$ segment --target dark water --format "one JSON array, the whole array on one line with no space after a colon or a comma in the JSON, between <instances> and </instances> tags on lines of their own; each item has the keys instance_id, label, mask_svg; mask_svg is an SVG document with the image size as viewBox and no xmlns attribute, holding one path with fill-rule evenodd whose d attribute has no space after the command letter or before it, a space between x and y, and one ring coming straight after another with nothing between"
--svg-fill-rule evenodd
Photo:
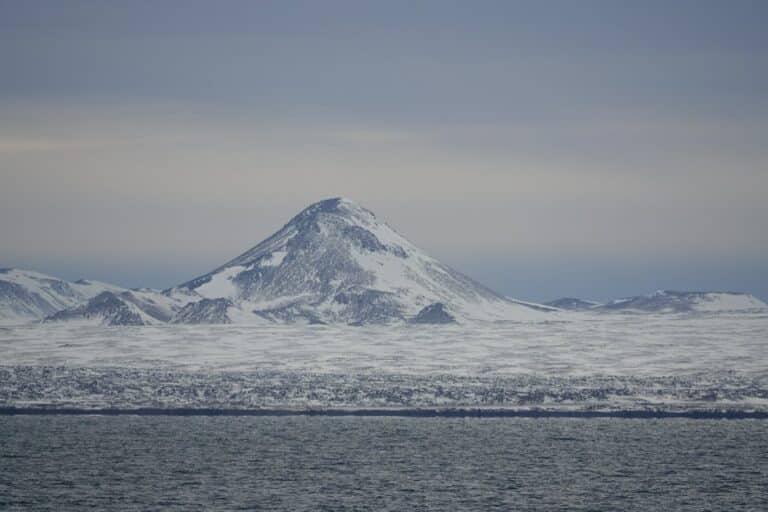
<instances>
[{"instance_id":1,"label":"dark water","mask_svg":"<svg viewBox=\"0 0 768 512\"><path fill-rule=\"evenodd\" d=\"M753 420L499 419L273 417L105 417L20 416L0 418L0 510L454 510L768 510L768 421Z\"/></svg>"}]
</instances>

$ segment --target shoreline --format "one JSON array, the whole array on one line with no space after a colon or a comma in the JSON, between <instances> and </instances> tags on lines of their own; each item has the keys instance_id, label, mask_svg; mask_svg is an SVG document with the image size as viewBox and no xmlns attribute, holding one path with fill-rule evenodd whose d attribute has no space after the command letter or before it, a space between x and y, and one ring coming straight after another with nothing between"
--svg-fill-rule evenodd
<instances>
[{"instance_id":1,"label":"shoreline","mask_svg":"<svg viewBox=\"0 0 768 512\"><path fill-rule=\"evenodd\" d=\"M711 410L682 411L640 410L595 411L583 410L532 410L459 408L443 409L278 409L227 409L205 408L138 408L132 409L110 408L93 409L66 407L58 408L0 407L0 416L130 416L173 416L180 417L203 416L285 416L362 417L456 418L580 418L657 419L768 419L768 411Z\"/></svg>"}]
</instances>

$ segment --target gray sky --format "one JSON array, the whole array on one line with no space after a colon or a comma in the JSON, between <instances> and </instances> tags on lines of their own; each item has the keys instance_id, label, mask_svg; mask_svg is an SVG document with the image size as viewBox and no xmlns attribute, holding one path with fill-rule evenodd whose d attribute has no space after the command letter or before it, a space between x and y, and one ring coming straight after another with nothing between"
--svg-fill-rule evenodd
<instances>
[{"instance_id":1,"label":"gray sky","mask_svg":"<svg viewBox=\"0 0 768 512\"><path fill-rule=\"evenodd\" d=\"M426 251L504 293L537 301L569 294L600 299L667 288L744 290L768 298L768 3L760 1L530 2L310 2L70 1L0 0L0 266L31 268L68 278L90 277L132 286L169 286L203 273L260 241L311 201L341 195L360 201Z\"/></svg>"}]
</instances>

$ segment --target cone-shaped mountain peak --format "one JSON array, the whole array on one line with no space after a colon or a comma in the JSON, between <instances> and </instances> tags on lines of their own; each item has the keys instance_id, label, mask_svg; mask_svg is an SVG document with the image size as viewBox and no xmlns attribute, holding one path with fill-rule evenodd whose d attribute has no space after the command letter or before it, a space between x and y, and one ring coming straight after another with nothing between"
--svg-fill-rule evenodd
<instances>
[{"instance_id":1,"label":"cone-shaped mountain peak","mask_svg":"<svg viewBox=\"0 0 768 512\"><path fill-rule=\"evenodd\" d=\"M541 316L546 308L532 306L507 299L425 254L371 212L352 200L341 198L321 200L307 207L269 238L213 271L178 287L170 292L208 300L223 299L232 304L233 316L275 321L304 321L328 323L384 323L412 320L423 309L437 303L459 321L467 319L515 319Z\"/></svg>"}]
</instances>

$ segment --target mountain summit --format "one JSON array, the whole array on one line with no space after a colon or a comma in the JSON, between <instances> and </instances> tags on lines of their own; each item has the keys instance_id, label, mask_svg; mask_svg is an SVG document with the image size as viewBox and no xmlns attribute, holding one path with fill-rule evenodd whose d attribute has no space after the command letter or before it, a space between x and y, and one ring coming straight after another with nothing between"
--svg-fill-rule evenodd
<instances>
[{"instance_id":1,"label":"mountain summit","mask_svg":"<svg viewBox=\"0 0 768 512\"><path fill-rule=\"evenodd\" d=\"M363 324L418 320L422 322L440 304L440 323L465 320L534 319L546 317L551 308L508 299L443 264L421 251L368 210L348 199L334 198L321 201L306 208L270 237L227 263L203 275L166 292L189 303L176 315L179 322L218 322L262 321Z\"/></svg>"}]
</instances>

